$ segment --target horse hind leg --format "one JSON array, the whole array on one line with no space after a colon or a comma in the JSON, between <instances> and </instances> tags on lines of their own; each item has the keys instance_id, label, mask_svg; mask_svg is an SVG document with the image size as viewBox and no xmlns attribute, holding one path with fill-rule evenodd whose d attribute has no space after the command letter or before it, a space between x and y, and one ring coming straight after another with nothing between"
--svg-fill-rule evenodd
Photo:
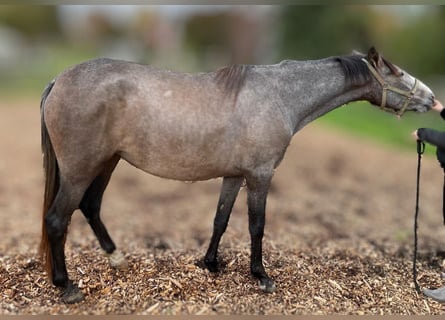
<instances>
[{"instance_id":1,"label":"horse hind leg","mask_svg":"<svg viewBox=\"0 0 445 320\"><path fill-rule=\"evenodd\" d=\"M214 221L213 233L211 239L207 252L204 258L204 263L208 270L212 272L217 272L218 270L217 254L218 248L221 238L227 227L231 212L244 178L242 177L225 177L223 181Z\"/></svg>"},{"instance_id":2,"label":"horse hind leg","mask_svg":"<svg viewBox=\"0 0 445 320\"><path fill-rule=\"evenodd\" d=\"M84 296L77 286L69 279L66 267L64 249L68 226L70 222L72 214L79 204L84 188L81 186L72 186L60 178L60 185L53 203L47 213L44 220L50 249L49 257L51 262L51 272L53 284L63 290L62 299L65 303L75 303L83 300Z\"/></svg>"},{"instance_id":3,"label":"horse hind leg","mask_svg":"<svg viewBox=\"0 0 445 320\"><path fill-rule=\"evenodd\" d=\"M111 266L118 269L125 269L128 265L128 264L123 254L117 249L100 217L100 212L103 195L111 177L112 173L116 166L120 158L115 156L106 163L104 168L98 176L92 182L84 194L79 207L86 218L97 238L102 248L108 257Z\"/></svg>"}]
</instances>

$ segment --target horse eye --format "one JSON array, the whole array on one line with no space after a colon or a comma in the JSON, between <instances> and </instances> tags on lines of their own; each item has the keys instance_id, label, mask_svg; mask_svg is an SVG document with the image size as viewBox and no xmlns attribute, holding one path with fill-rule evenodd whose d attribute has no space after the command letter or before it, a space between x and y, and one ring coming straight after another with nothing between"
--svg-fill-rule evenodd
<instances>
[{"instance_id":1,"label":"horse eye","mask_svg":"<svg viewBox=\"0 0 445 320\"><path fill-rule=\"evenodd\" d=\"M404 72L400 72L400 76L403 77L404 76Z\"/></svg>"}]
</instances>

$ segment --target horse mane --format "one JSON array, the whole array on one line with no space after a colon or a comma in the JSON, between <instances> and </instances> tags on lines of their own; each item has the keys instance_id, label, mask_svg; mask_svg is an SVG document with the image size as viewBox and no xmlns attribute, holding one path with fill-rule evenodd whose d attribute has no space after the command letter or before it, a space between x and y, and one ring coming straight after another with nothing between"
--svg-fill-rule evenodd
<instances>
[{"instance_id":1,"label":"horse mane","mask_svg":"<svg viewBox=\"0 0 445 320\"><path fill-rule=\"evenodd\" d=\"M336 61L339 62L342 69L345 75L347 81L349 81L358 85L361 85L370 80L372 76L368 67L362 60L363 57L360 55L353 55L351 56L340 56L335 58Z\"/></svg>"},{"instance_id":2,"label":"horse mane","mask_svg":"<svg viewBox=\"0 0 445 320\"><path fill-rule=\"evenodd\" d=\"M342 69L345 75L347 80L358 85L362 85L367 81L371 79L371 74L366 64L362 60L364 57L360 55L354 55L350 56L339 56L334 59L339 62ZM400 71L389 61L382 57L383 63L390 69L391 73L397 76L400 76Z\"/></svg>"},{"instance_id":3,"label":"horse mane","mask_svg":"<svg viewBox=\"0 0 445 320\"><path fill-rule=\"evenodd\" d=\"M235 95L235 100L240 90L243 86L245 82L248 70L248 66L244 65L231 65L218 69L215 74L214 78L218 85L222 86L225 93L231 95Z\"/></svg>"}]
</instances>

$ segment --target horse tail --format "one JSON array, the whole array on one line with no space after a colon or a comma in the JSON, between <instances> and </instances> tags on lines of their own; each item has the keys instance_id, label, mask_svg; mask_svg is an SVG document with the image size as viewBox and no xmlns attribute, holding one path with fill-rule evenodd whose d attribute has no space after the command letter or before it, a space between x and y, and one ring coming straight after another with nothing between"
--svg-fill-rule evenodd
<instances>
[{"instance_id":1,"label":"horse tail","mask_svg":"<svg viewBox=\"0 0 445 320\"><path fill-rule=\"evenodd\" d=\"M45 186L42 215L42 229L40 246L39 251L41 260L50 278L52 277L51 259L51 255L46 227L45 218L54 200L59 188L59 171L58 164L45 122L44 115L45 102L51 91L56 81L54 80L46 86L42 94L40 107L41 117L41 145L43 156L43 163L45 182Z\"/></svg>"}]
</instances>

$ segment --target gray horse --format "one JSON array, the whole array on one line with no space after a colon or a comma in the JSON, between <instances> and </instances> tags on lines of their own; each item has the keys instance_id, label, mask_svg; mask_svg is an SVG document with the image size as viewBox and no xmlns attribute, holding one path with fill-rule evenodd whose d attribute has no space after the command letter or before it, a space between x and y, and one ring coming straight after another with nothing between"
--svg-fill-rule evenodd
<instances>
[{"instance_id":1,"label":"gray horse","mask_svg":"<svg viewBox=\"0 0 445 320\"><path fill-rule=\"evenodd\" d=\"M247 184L249 229L251 240L251 273L259 282L260 288L267 292L275 291L275 284L265 271L262 260L262 240L264 231L266 199L274 171L280 163L294 134L310 122L336 108L352 101L365 100L386 110L402 115L406 111L428 111L434 102L434 95L428 87L382 57L375 49L371 48L367 55L355 54L310 61L286 61L273 65L242 65L226 67L213 72L192 74L167 71L144 65L107 59L97 59L74 66L61 73L43 92L41 104L42 146L46 179L43 212L41 254L52 283L62 289L62 301L69 303L81 301L84 295L68 277L65 261L64 248L68 225L74 210L78 208L83 212L105 252L111 255L111 264L118 267L125 264L125 258L116 248L99 216L102 197L114 169L121 158L146 172L160 177L185 181L195 181L224 177L215 217L213 234L203 262L210 271L217 271L217 252L220 240L226 228L233 205L243 181Z\"/></svg>"}]
</instances>

